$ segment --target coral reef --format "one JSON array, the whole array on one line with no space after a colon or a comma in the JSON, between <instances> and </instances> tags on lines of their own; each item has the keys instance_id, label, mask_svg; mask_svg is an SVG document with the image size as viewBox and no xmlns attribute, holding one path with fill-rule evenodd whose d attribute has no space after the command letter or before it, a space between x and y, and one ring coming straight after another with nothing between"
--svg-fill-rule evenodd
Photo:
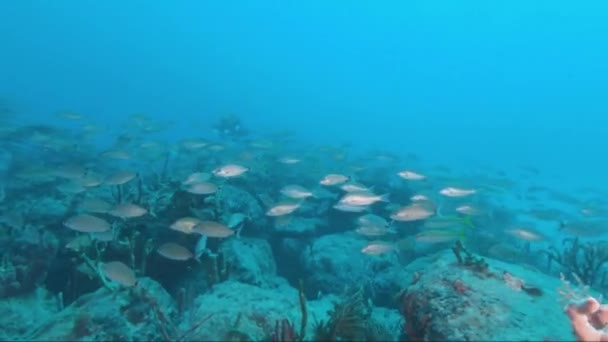
<instances>
[{"instance_id":1,"label":"coral reef","mask_svg":"<svg viewBox=\"0 0 608 342\"><path fill-rule=\"evenodd\" d=\"M506 233L515 216L493 200L483 178L479 189L459 189L441 171L437 178L397 169L404 160L392 154L350 155L348 147L295 145L290 133L270 137L222 135L222 140L212 141L197 137L166 144L149 135L153 121L135 115L129 123L130 130L111 135L115 141L101 150L88 145L83 133L45 125L16 127L0 134L15 145L0 159L0 198L0 308L0 339L11 340L289 341L502 340L540 340L571 335L571 331L544 325L549 318L569 327L565 315L555 309L555 293L548 291L557 280L492 258L522 263L536 253L531 241L544 239L532 229ZM607 243L564 240L564 250L550 249L546 254L568 275L590 286L603 284L608 253ZM589 299L580 307L575 300L566 310L579 338L598 337L579 331L584 322L600 330L605 311ZM241 125L229 116L218 127ZM477 176L462 176L464 183L477 183ZM402 174L416 174L419 179L408 179ZM72 120L80 116L73 113L63 113ZM461 230L463 222L475 229Z\"/></svg>"}]
</instances>

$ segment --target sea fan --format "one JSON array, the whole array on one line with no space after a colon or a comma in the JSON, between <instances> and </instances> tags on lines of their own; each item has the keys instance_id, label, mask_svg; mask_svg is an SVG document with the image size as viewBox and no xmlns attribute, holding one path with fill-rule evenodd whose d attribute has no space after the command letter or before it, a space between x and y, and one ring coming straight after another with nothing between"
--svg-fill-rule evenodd
<instances>
[{"instance_id":1,"label":"sea fan","mask_svg":"<svg viewBox=\"0 0 608 342\"><path fill-rule=\"evenodd\" d=\"M347 340L352 341L361 340L365 340L368 334L368 324L371 314L369 306L367 305L363 296L363 291L359 290L342 302L335 304L334 308L329 314L330 318L327 322L321 321L316 324L314 340L319 341L328 341Z\"/></svg>"}]
</instances>

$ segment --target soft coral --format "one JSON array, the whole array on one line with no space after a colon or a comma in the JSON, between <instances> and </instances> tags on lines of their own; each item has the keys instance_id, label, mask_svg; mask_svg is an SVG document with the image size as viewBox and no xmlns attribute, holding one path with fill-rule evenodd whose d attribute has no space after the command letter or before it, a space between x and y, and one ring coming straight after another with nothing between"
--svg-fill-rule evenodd
<instances>
[{"instance_id":1,"label":"soft coral","mask_svg":"<svg viewBox=\"0 0 608 342\"><path fill-rule=\"evenodd\" d=\"M407 293L403 295L402 304L402 314L405 320L404 326L403 326L405 334L410 341L421 341L425 339L426 332L431 316L427 313L422 313L420 300L417 299L413 293Z\"/></svg>"}]
</instances>

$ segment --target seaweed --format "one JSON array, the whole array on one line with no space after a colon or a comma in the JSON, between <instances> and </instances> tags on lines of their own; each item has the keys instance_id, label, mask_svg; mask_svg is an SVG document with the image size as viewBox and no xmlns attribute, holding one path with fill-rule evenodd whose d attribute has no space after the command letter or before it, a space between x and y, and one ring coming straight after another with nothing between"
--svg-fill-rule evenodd
<instances>
[{"instance_id":1,"label":"seaweed","mask_svg":"<svg viewBox=\"0 0 608 342\"><path fill-rule=\"evenodd\" d=\"M363 291L359 290L341 302L336 303L333 310L329 312L329 319L326 321L320 321L316 323L314 330L314 341L332 341L347 340L352 341L369 339L370 326L368 322L371 316L371 311L363 296Z\"/></svg>"},{"instance_id":2,"label":"seaweed","mask_svg":"<svg viewBox=\"0 0 608 342\"><path fill-rule=\"evenodd\" d=\"M302 280L300 278L299 285L299 298L300 308L302 316L301 318L300 333L299 337L303 340L305 336L305 332L307 324L308 313L307 309L306 300L304 292L304 285Z\"/></svg>"},{"instance_id":3,"label":"seaweed","mask_svg":"<svg viewBox=\"0 0 608 342\"><path fill-rule=\"evenodd\" d=\"M299 334L297 334L293 323L286 319L275 321L275 328L271 335L264 339L275 342L281 342L304 341L305 334L308 318L308 314L303 282L300 278L299 285L299 295L298 293L301 315L300 330Z\"/></svg>"}]
</instances>

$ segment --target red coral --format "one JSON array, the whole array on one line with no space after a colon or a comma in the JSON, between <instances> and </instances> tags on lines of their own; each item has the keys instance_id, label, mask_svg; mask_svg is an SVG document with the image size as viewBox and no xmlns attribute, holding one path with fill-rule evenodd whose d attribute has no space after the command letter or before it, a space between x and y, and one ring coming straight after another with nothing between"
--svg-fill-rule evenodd
<instances>
[{"instance_id":1,"label":"red coral","mask_svg":"<svg viewBox=\"0 0 608 342\"><path fill-rule=\"evenodd\" d=\"M403 326L404 332L410 341L423 341L425 337L427 329L431 319L431 315L422 312L421 308L426 306L422 304L426 301L419 300L412 292L403 296L402 307L402 314L405 320L405 324Z\"/></svg>"},{"instance_id":2,"label":"red coral","mask_svg":"<svg viewBox=\"0 0 608 342\"><path fill-rule=\"evenodd\" d=\"M293 324L287 319L277 320L275 326L275 330L271 336L271 341L276 342L289 342L296 341L297 337Z\"/></svg>"},{"instance_id":3,"label":"red coral","mask_svg":"<svg viewBox=\"0 0 608 342\"><path fill-rule=\"evenodd\" d=\"M470 288L470 287L463 283L461 279L456 279L452 284L453 289L459 294L464 294L471 289Z\"/></svg>"}]
</instances>

